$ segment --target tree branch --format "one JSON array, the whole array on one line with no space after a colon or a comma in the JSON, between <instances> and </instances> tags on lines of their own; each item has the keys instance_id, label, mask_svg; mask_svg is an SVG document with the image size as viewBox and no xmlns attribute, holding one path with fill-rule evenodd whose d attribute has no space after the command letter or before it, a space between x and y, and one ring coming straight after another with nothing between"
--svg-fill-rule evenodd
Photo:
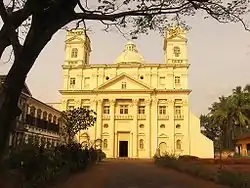
<instances>
[{"instance_id":1,"label":"tree branch","mask_svg":"<svg viewBox=\"0 0 250 188\"><path fill-rule=\"evenodd\" d=\"M3 27L1 28L0 35L0 59L5 49L13 43L14 44L13 48L13 50L15 45L16 50L20 47L20 43L18 39L18 35L15 31L31 14L31 10L26 6L25 6L21 9L16 11L9 15L7 15L5 8L2 2L1 0L0 9L0 14L3 20L5 20L4 23ZM11 32L8 31L11 30Z\"/></svg>"},{"instance_id":2,"label":"tree branch","mask_svg":"<svg viewBox=\"0 0 250 188\"><path fill-rule=\"evenodd\" d=\"M189 8L190 8L190 3L188 2L176 7L158 8L154 8L146 10L138 10L140 9L128 11L117 13L112 14L96 13L92 12L94 11L89 11L85 10L85 13L75 13L75 19L95 20L99 20L114 21L120 18L128 16L134 17L135 16L142 16L157 15L170 14L174 14L184 10L184 9Z\"/></svg>"}]
</instances>

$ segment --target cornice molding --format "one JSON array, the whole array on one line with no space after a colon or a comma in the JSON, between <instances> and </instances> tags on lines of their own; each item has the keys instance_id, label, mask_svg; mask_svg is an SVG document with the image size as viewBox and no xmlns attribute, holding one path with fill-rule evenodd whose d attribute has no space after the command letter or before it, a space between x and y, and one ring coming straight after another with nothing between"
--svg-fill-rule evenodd
<instances>
[{"instance_id":1,"label":"cornice molding","mask_svg":"<svg viewBox=\"0 0 250 188\"><path fill-rule=\"evenodd\" d=\"M193 91L190 89L137 89L139 90L133 89L116 90L114 89L105 89L101 90L102 89L98 90L60 90L58 91L62 94L69 94L76 93L74 94L85 93L89 93L93 94L102 93L136 93L170 93L180 93L189 94Z\"/></svg>"},{"instance_id":2,"label":"cornice molding","mask_svg":"<svg viewBox=\"0 0 250 188\"><path fill-rule=\"evenodd\" d=\"M148 67L165 68L189 68L190 64L182 63L184 64L175 64L171 63L163 64L164 63L160 64L149 63L147 64L140 64L139 66L137 65L129 64L131 65L115 64L95 64L81 65L83 64L77 65L73 65L75 66L69 65L62 65L62 68L65 69L84 69L101 68L143 68Z\"/></svg>"}]
</instances>

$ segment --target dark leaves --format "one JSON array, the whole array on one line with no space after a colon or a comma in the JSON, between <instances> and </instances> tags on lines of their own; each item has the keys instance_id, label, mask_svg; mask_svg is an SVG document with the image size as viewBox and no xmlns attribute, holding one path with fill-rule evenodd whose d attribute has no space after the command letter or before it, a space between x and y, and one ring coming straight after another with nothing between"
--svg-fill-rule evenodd
<instances>
[{"instance_id":1,"label":"dark leaves","mask_svg":"<svg viewBox=\"0 0 250 188\"><path fill-rule=\"evenodd\" d=\"M76 109L65 111L63 113L62 118L65 124L65 126L64 128L68 135L72 136L73 138L75 134L82 130L85 130L92 126L94 126L94 124L96 121L96 114L93 110L89 110L85 108L74 108Z\"/></svg>"}]
</instances>

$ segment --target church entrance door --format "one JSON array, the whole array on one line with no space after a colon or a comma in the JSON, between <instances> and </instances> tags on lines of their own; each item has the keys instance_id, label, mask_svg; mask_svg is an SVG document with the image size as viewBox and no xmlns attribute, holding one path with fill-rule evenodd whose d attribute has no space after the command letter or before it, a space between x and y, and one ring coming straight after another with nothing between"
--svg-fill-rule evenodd
<instances>
[{"instance_id":1,"label":"church entrance door","mask_svg":"<svg viewBox=\"0 0 250 188\"><path fill-rule=\"evenodd\" d=\"M119 141L119 157L128 157L128 141Z\"/></svg>"}]
</instances>

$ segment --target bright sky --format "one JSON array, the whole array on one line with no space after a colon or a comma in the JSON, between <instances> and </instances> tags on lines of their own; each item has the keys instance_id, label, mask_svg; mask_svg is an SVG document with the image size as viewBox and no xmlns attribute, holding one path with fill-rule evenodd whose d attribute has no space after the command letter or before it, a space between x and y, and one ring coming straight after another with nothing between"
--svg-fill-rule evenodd
<instances>
[{"instance_id":1,"label":"bright sky","mask_svg":"<svg viewBox=\"0 0 250 188\"><path fill-rule=\"evenodd\" d=\"M198 17L189 19L189 23L192 28L188 35L188 47L190 68L189 75L189 86L192 90L190 98L191 109L198 115L207 112L207 109L220 95L229 95L232 89L239 85L243 86L250 83L250 33L246 32L240 24L219 24L213 20L204 20ZM64 58L64 49L65 31L61 30L55 34L53 38L41 53L30 72L27 78L27 83L34 97L44 102L59 102L60 96L58 90L62 88L62 66ZM92 44L91 63L107 63L112 64L116 58L123 50L126 40L122 35L115 31L107 33L101 30L100 25L96 24L92 24L92 30L90 37ZM148 36L142 36L138 39L134 41L139 51L148 62L152 62L163 63L163 39L157 32L153 32ZM4 64L2 59L0 63L0 74L7 73L11 64Z\"/></svg>"}]
</instances>

